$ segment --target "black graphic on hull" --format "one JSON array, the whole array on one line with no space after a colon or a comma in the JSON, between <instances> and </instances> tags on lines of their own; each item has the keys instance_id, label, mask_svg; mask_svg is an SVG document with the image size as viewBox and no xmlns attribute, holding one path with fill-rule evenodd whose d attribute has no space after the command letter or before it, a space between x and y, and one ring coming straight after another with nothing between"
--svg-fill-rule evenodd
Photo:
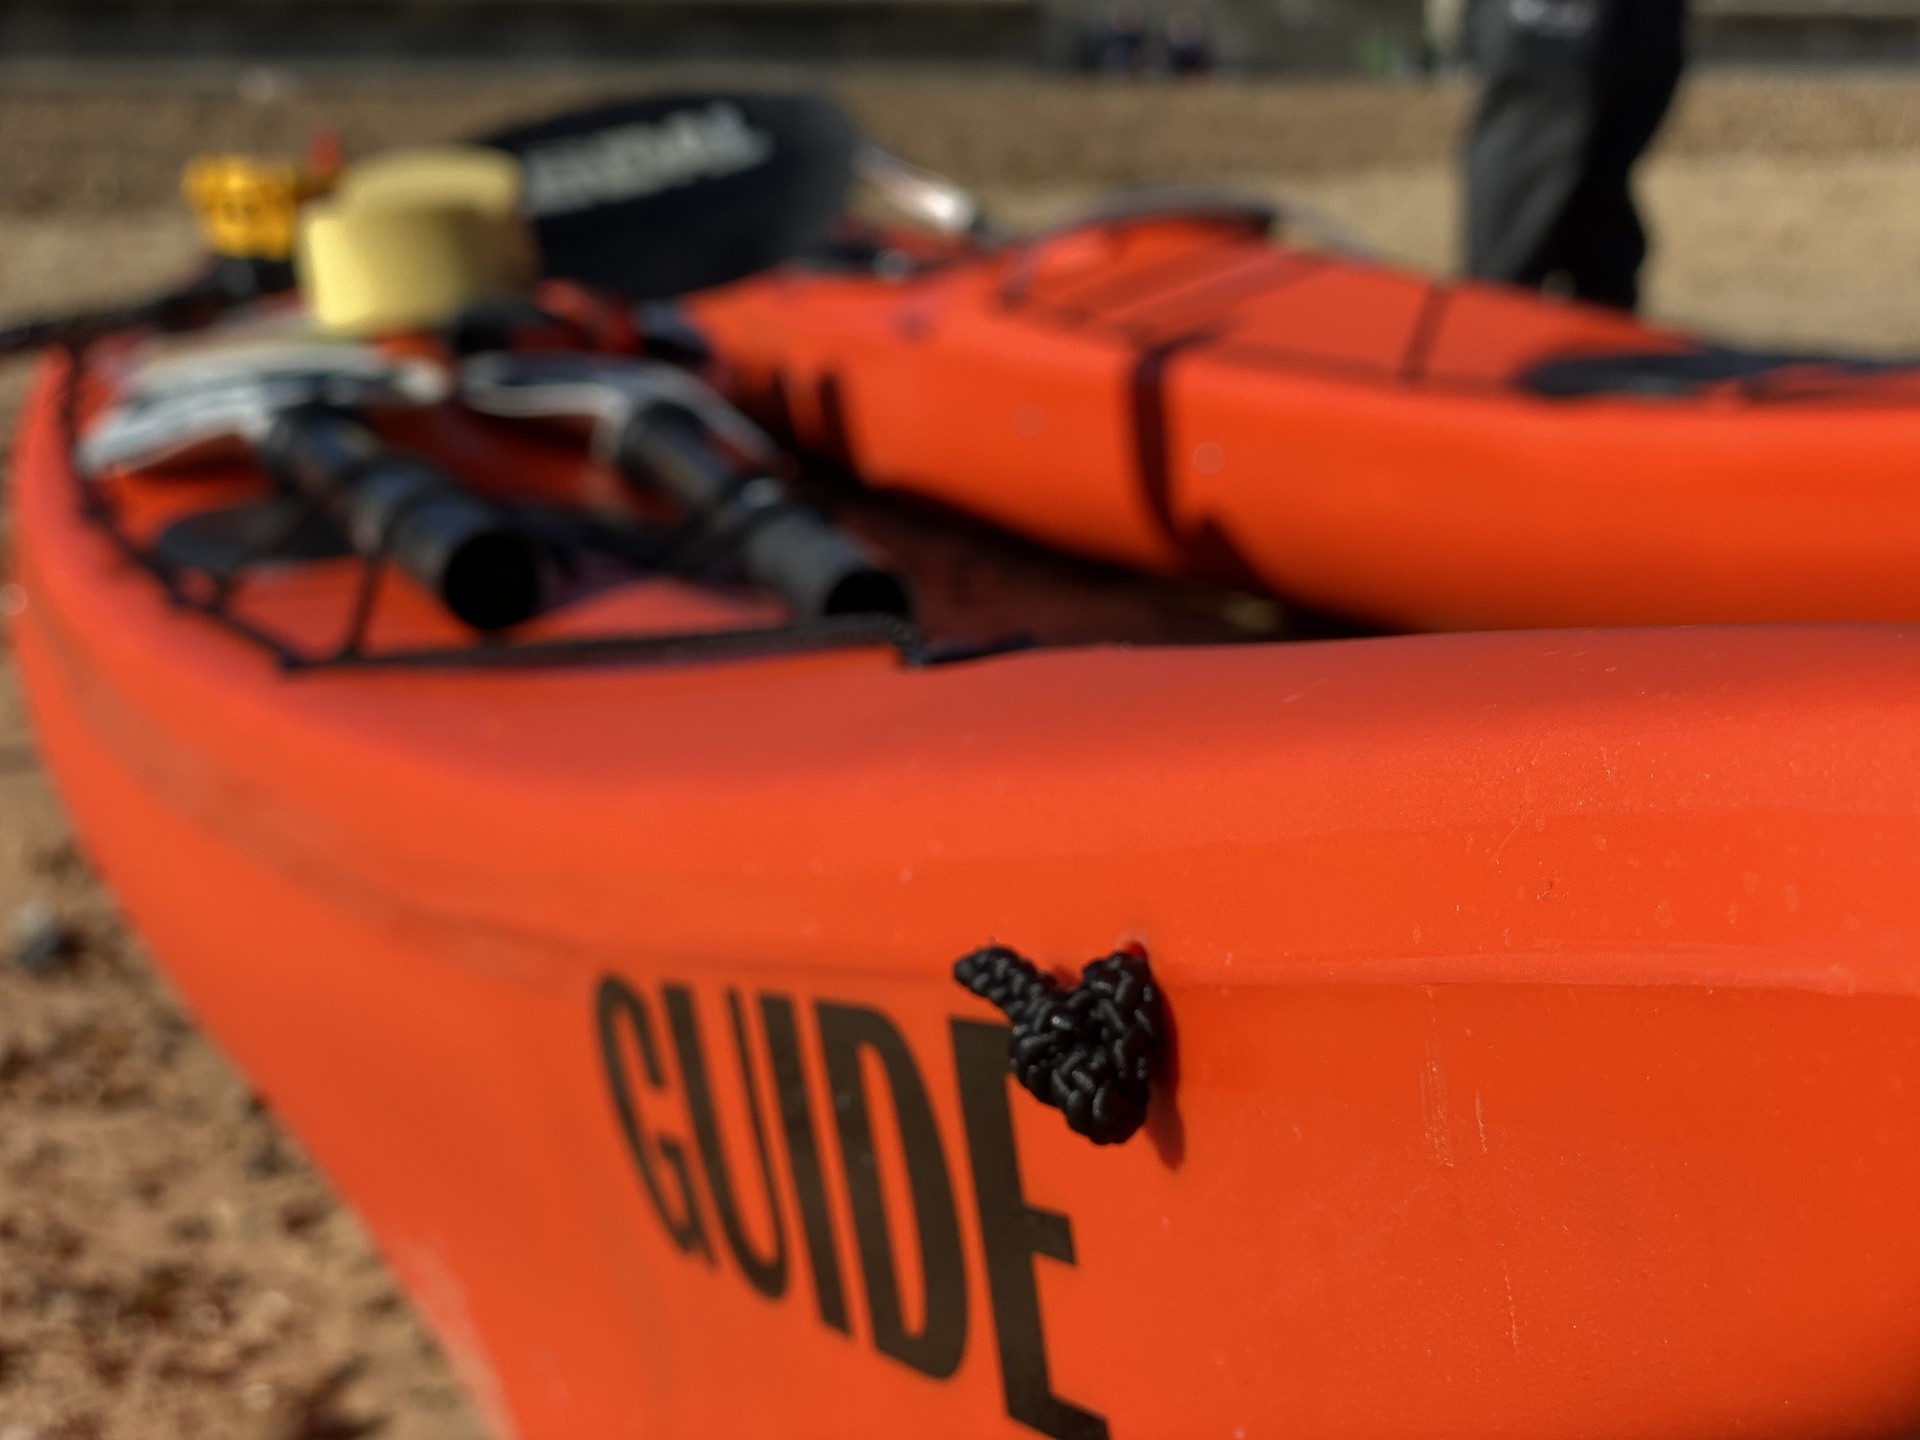
<instances>
[{"instance_id":1,"label":"black graphic on hull","mask_svg":"<svg viewBox=\"0 0 1920 1440\"><path fill-rule=\"evenodd\" d=\"M652 1211L674 1247L713 1266L721 1263L713 1227L745 1283L771 1301L783 1301L789 1286L788 1234L799 1235L811 1274L813 1309L824 1326L851 1335L843 1257L850 1237L874 1350L937 1381L955 1375L964 1359L972 1313L948 1143L940 1131L921 1064L895 1022L873 1007L825 1001L812 1005L811 1024L824 1062L832 1124L819 1121L807 1081L800 1014L790 996L764 992L755 998L775 1104L764 1105L740 992L724 993L746 1113L718 1113L694 994L685 984L659 988L692 1142L661 1133L654 1120L672 1098L647 997L619 977L606 976L596 994L598 1041L615 1116ZM1022 1191L1012 1118L1005 1026L959 1019L950 1022L953 1064L975 1201L973 1217L987 1275L987 1303L1007 1416L1055 1440L1107 1440L1106 1420L1052 1391L1035 1267L1036 1257L1071 1266L1076 1254L1068 1216L1029 1205ZM902 1252L881 1194L880 1161L884 1152L903 1162L915 1242ZM740 1220L739 1186L757 1181L772 1220L770 1245L757 1249ZM827 1127L837 1142L849 1214L834 1215L821 1152ZM921 1305L916 1325L906 1316L896 1256L919 1265ZM757 1176L733 1174L722 1137L729 1132L751 1138ZM778 1129L797 1216L787 1215L768 1131ZM696 1155L715 1214L712 1228L689 1171ZM883 1112L892 1124L875 1130Z\"/></svg>"}]
</instances>

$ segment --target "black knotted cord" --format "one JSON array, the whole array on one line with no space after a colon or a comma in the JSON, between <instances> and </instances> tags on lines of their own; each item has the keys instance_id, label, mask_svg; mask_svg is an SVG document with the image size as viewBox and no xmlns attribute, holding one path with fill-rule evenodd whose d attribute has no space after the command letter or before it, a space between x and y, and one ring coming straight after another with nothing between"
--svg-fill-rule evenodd
<instances>
[{"instance_id":1,"label":"black knotted cord","mask_svg":"<svg viewBox=\"0 0 1920 1440\"><path fill-rule=\"evenodd\" d=\"M1013 1074L1034 1097L1063 1111L1070 1127L1100 1145L1121 1143L1133 1135L1146 1120L1152 1072L1166 1032L1162 996L1143 955L1121 950L1084 966L1079 983L1067 988L1013 950L995 944L970 953L954 963L954 976L964 987L1003 1010L1011 1023L1010 1057Z\"/></svg>"}]
</instances>

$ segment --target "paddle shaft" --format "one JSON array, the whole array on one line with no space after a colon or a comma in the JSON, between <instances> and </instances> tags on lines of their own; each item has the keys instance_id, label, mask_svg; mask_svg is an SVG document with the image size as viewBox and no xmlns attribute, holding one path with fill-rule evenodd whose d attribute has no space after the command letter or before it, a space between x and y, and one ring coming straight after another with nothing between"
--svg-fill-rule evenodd
<instances>
[{"instance_id":1,"label":"paddle shaft","mask_svg":"<svg viewBox=\"0 0 1920 1440\"><path fill-rule=\"evenodd\" d=\"M292 266L284 262L224 257L216 259L205 272L175 291L128 304L34 319L0 328L0 358L51 346L83 343L116 330L150 327L166 330L185 330L205 326L236 305L293 288Z\"/></svg>"}]
</instances>

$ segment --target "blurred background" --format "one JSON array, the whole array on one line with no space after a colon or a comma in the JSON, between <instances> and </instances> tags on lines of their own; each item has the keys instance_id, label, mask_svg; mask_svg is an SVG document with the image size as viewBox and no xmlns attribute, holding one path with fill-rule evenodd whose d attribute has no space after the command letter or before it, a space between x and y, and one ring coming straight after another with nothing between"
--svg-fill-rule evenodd
<instances>
[{"instance_id":1,"label":"blurred background","mask_svg":"<svg viewBox=\"0 0 1920 1440\"><path fill-rule=\"evenodd\" d=\"M15 58L41 60L230 58L406 62L490 59L537 61L708 59L830 62L915 61L996 63L1063 70L1120 61L1126 35L1141 32L1144 68L1192 68L1196 57L1245 74L1360 71L1404 75L1446 67L1459 59L1463 0L10 0L0 15L0 50ZM1920 5L1913 0L1703 0L1696 8L1696 53L1705 60L1891 60L1920 54Z\"/></svg>"},{"instance_id":2,"label":"blurred background","mask_svg":"<svg viewBox=\"0 0 1920 1440\"><path fill-rule=\"evenodd\" d=\"M134 292L178 271L193 241L175 198L180 165L197 150L298 150L318 127L337 127L349 155L390 143L436 140L568 102L664 85L731 84L820 87L838 95L882 144L983 190L1008 220L1036 220L1114 184L1201 178L1284 192L1338 216L1392 257L1440 271L1458 264L1458 144L1473 98L1470 58L1460 54L1463 0L9 0L0 7L0 313ZM1639 180L1655 236L1647 309L1748 342L1896 349L1920 344L1920 0L1696 0L1691 71Z\"/></svg>"},{"instance_id":3,"label":"blurred background","mask_svg":"<svg viewBox=\"0 0 1920 1440\"><path fill-rule=\"evenodd\" d=\"M181 276L196 252L192 226L177 199L181 164L206 150L296 154L316 131L336 131L347 154L452 137L585 99L666 86L815 86L841 97L876 140L978 188L1007 221L1038 222L1108 187L1147 180L1221 180L1287 194L1333 215L1395 259L1442 272L1458 265L1458 145L1474 94L1455 0L8 0L0 6L0 313L8 317L139 294ZM0 1440L354 1440L478 1440L486 1398L464 1395L346 1212L152 973L89 877L35 764L8 671L0 665L0 911L20 932L0 973ZM1920 0L1697 0L1692 73L1639 181L1655 240L1649 311L1746 342L1920 351ZM27 370L0 369L0 417L11 417Z\"/></svg>"}]
</instances>

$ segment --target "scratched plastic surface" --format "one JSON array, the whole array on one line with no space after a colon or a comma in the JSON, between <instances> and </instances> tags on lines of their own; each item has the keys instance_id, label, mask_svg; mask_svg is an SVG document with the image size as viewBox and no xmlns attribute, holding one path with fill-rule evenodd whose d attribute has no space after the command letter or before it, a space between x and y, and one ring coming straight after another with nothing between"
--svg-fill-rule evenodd
<instances>
[{"instance_id":1,"label":"scratched plastic surface","mask_svg":"<svg viewBox=\"0 0 1920 1440\"><path fill-rule=\"evenodd\" d=\"M911 672L877 652L706 667L470 675L276 674L255 652L174 610L77 521L39 403L18 463L19 660L40 739L90 853L190 1002L359 1208L503 1433L538 1440L639 1436L1484 1437L1897 1434L1920 1424L1920 634L1877 627L1514 634L1277 646L1044 652ZM956 955L992 939L1062 967L1138 940L1167 988L1176 1037L1144 1134L1099 1151L1005 1079L997 1018L947 977Z\"/></svg>"}]
</instances>

